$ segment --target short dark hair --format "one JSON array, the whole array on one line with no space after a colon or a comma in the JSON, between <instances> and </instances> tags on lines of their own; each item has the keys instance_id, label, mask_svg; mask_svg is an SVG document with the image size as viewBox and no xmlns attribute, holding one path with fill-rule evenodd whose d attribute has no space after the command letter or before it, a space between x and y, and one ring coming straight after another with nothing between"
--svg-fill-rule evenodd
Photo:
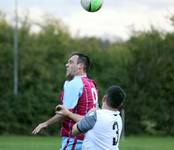
<instances>
[{"instance_id":1,"label":"short dark hair","mask_svg":"<svg viewBox=\"0 0 174 150\"><path fill-rule=\"evenodd\" d=\"M73 53L71 56L77 55L78 57L78 62L76 63L80 63L84 64L84 67L85 71L88 71L90 67L90 61L89 57L85 54L77 52Z\"/></svg>"},{"instance_id":2,"label":"short dark hair","mask_svg":"<svg viewBox=\"0 0 174 150\"><path fill-rule=\"evenodd\" d=\"M106 90L107 102L107 104L112 108L120 108L126 96L125 92L124 91L120 86L114 85L110 87Z\"/></svg>"}]
</instances>

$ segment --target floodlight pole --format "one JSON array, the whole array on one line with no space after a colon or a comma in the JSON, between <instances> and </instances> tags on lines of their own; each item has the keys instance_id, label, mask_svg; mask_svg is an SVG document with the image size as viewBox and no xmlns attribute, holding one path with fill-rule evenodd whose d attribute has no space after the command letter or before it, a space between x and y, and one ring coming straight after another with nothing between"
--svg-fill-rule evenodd
<instances>
[{"instance_id":1,"label":"floodlight pole","mask_svg":"<svg viewBox=\"0 0 174 150\"><path fill-rule=\"evenodd\" d=\"M13 65L14 69L13 67L14 71L14 75L13 73L14 77L13 82L14 82L13 84L14 88L13 86L13 92L14 96L17 96L18 94L18 15L17 4L17 0L15 0L15 21L14 36L14 45L13 58L13 62L14 60L13 64L14 66Z\"/></svg>"}]
</instances>

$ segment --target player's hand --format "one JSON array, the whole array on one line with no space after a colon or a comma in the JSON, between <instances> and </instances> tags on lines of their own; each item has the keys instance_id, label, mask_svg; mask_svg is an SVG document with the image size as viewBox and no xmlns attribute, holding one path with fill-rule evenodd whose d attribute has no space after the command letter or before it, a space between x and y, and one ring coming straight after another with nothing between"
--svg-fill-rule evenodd
<instances>
[{"instance_id":1,"label":"player's hand","mask_svg":"<svg viewBox=\"0 0 174 150\"><path fill-rule=\"evenodd\" d=\"M32 134L38 134L42 129L47 128L47 123L45 122L41 123L32 131Z\"/></svg>"},{"instance_id":2,"label":"player's hand","mask_svg":"<svg viewBox=\"0 0 174 150\"><path fill-rule=\"evenodd\" d=\"M56 108L56 114L58 114L65 117L68 117L71 112L66 108L62 105L57 105Z\"/></svg>"}]
</instances>

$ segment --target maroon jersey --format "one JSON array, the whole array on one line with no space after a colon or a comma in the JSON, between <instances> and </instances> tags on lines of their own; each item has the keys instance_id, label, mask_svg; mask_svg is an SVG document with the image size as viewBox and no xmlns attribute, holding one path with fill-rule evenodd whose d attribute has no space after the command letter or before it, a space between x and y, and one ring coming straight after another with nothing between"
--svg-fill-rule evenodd
<instances>
[{"instance_id":1,"label":"maroon jersey","mask_svg":"<svg viewBox=\"0 0 174 150\"><path fill-rule=\"evenodd\" d=\"M87 77L85 76L86 77L81 77L81 79L83 83L83 89L82 94L79 99L76 106L72 109L68 109L72 112L76 114L78 114L84 116L87 112L93 108L96 108L98 104L98 95L95 82ZM65 119L67 120L64 120L61 130L61 136L70 137L75 137L72 134L72 128L75 123L74 121L70 119ZM80 136L76 136L77 139L83 140L84 136L83 134L78 135ZM62 93L61 99L62 99L64 94Z\"/></svg>"}]
</instances>

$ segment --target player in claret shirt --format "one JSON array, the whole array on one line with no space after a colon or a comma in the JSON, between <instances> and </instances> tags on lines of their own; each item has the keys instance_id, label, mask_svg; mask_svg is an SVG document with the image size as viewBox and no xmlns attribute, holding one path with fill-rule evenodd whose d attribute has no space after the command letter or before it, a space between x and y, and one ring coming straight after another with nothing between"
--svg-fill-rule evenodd
<instances>
[{"instance_id":1,"label":"player in claret shirt","mask_svg":"<svg viewBox=\"0 0 174 150\"><path fill-rule=\"evenodd\" d=\"M88 56L84 54L80 53L73 53L68 60L67 64L66 65L66 76L68 80L66 81L65 81L63 89L61 96L62 105L58 105L57 108L65 107L70 112L72 119L65 117L62 113L58 113L54 116L48 120L44 122L39 124L33 131L32 133L35 134L39 133L42 129L47 127L52 124L56 122L61 122L63 121L61 130L62 142L61 150L81 150L82 148L82 144L84 137L83 133L78 136L74 136L72 133L72 128L75 123L76 122L80 120L84 115L88 113L88 111L94 108L98 105L98 93L97 91L95 82L87 77L87 72L89 68L90 64L90 61Z\"/></svg>"}]
</instances>

